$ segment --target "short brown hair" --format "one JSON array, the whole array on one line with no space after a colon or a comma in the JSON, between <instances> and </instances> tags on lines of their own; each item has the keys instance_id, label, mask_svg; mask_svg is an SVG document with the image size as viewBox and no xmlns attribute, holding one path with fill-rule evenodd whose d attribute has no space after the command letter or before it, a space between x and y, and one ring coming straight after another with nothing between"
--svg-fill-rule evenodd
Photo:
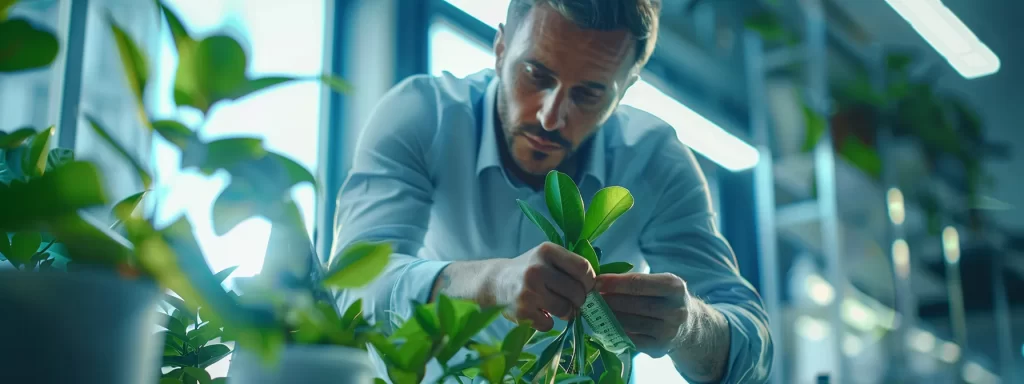
<instances>
[{"instance_id":1,"label":"short brown hair","mask_svg":"<svg viewBox=\"0 0 1024 384\"><path fill-rule=\"evenodd\" d=\"M521 22L535 5L547 4L564 17L582 28L601 30L606 31L611 30L626 29L635 37L637 48L635 68L642 68L647 62L654 51L658 32L658 17L661 0L511 0L506 16L509 32L515 32Z\"/></svg>"}]
</instances>

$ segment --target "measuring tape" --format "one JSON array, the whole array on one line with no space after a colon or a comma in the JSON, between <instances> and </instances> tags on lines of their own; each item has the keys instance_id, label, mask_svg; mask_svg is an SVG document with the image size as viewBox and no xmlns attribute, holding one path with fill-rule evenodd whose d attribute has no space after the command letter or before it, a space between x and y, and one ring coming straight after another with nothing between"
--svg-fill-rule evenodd
<instances>
[{"instance_id":1,"label":"measuring tape","mask_svg":"<svg viewBox=\"0 0 1024 384\"><path fill-rule=\"evenodd\" d=\"M617 356L623 365L622 378L628 382L631 375L632 358L636 347L615 317L610 308L597 291L591 291L587 296L582 308L582 316L590 326L592 331L592 336L603 348Z\"/></svg>"}]
</instances>

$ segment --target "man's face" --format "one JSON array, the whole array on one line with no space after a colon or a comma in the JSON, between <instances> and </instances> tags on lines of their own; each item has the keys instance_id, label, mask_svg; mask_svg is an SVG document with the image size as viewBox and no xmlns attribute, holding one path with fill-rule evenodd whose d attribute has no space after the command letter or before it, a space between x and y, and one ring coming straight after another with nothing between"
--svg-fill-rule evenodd
<instances>
[{"instance_id":1,"label":"man's face","mask_svg":"<svg viewBox=\"0 0 1024 384\"><path fill-rule=\"evenodd\" d=\"M516 31L500 29L495 41L496 71L501 81L498 109L510 155L521 170L527 174L541 176L570 159L579 147L613 112L626 88L638 78L632 71L636 52L634 39L627 30L603 31L582 29L547 5L537 5L523 20Z\"/></svg>"}]
</instances>

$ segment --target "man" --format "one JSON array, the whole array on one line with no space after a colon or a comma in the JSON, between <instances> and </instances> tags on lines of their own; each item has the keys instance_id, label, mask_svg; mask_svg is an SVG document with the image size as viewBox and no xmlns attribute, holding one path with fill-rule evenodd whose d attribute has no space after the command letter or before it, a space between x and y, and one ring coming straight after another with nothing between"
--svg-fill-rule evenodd
<instances>
[{"instance_id":1,"label":"man","mask_svg":"<svg viewBox=\"0 0 1024 384\"><path fill-rule=\"evenodd\" d=\"M464 78L415 76L402 82L386 95L370 117L358 144L351 172L339 195L335 250L357 240L386 240L396 249L383 276L366 289L341 295L343 306L360 296L372 320L386 324L411 317L412 301L429 302L440 294L474 300L483 306L505 305L508 319L529 319L540 331L564 327L566 318L580 307L587 292L598 289L640 351L655 357L670 356L680 374L690 382L766 382L773 356L766 315L756 291L739 274L732 251L715 226L705 180L690 150L681 144L672 128L652 115L617 104L651 55L656 41L658 6L649 0L513 0L494 41L495 67ZM616 184L632 191L637 203L596 242L604 254L602 262L629 261L638 273L596 276L585 259L549 242L521 213L515 199L521 199L538 208L544 208L543 177L553 168L573 176L587 202L598 189ZM486 335L501 338L514 324L501 317Z\"/></svg>"}]
</instances>

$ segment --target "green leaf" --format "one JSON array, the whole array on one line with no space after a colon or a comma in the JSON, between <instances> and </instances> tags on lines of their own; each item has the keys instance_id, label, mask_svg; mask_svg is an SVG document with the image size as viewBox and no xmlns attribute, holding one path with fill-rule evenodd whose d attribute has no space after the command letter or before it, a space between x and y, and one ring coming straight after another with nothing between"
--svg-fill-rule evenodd
<instances>
[{"instance_id":1,"label":"green leaf","mask_svg":"<svg viewBox=\"0 0 1024 384\"><path fill-rule=\"evenodd\" d=\"M449 339L448 343L437 356L437 360L443 364L445 364L476 335L490 324L499 316L503 309L502 307L495 306L472 311L467 314L459 333Z\"/></svg>"},{"instance_id":2,"label":"green leaf","mask_svg":"<svg viewBox=\"0 0 1024 384\"><path fill-rule=\"evenodd\" d=\"M0 261L6 260L6 256L11 254L12 250L10 240L11 240L8 234L4 232L0 232Z\"/></svg>"},{"instance_id":3,"label":"green leaf","mask_svg":"<svg viewBox=\"0 0 1024 384\"><path fill-rule=\"evenodd\" d=\"M474 344L473 349L477 351L481 357L480 372L483 377L490 383L501 383L501 378L504 376L506 364L505 362L506 358L497 347L485 344Z\"/></svg>"},{"instance_id":4,"label":"green leaf","mask_svg":"<svg viewBox=\"0 0 1024 384\"><path fill-rule=\"evenodd\" d=\"M14 234L11 240L11 251L9 255L6 255L9 261L15 262L17 264L25 264L29 263L32 257L38 250L42 242L42 237L40 233L31 232L31 233L20 232Z\"/></svg>"},{"instance_id":5,"label":"green leaf","mask_svg":"<svg viewBox=\"0 0 1024 384\"><path fill-rule=\"evenodd\" d=\"M877 151L863 143L857 136L850 135L843 141L839 150L839 154L846 159L857 168L876 180L881 178L883 166L882 160Z\"/></svg>"},{"instance_id":6,"label":"green leaf","mask_svg":"<svg viewBox=\"0 0 1024 384\"><path fill-rule=\"evenodd\" d=\"M549 241L556 244L564 245L558 232L550 222L539 212L533 208L527 203L521 200L517 199L519 206L526 216L545 233Z\"/></svg>"},{"instance_id":7,"label":"green leaf","mask_svg":"<svg viewBox=\"0 0 1024 384\"><path fill-rule=\"evenodd\" d=\"M159 384L181 384L184 383L180 380L173 378L169 378L165 377L160 379Z\"/></svg>"},{"instance_id":8,"label":"green leaf","mask_svg":"<svg viewBox=\"0 0 1024 384\"><path fill-rule=\"evenodd\" d=\"M218 236L222 236L229 232L243 222L259 214L259 202L253 198L256 192L249 184L238 180L232 180L227 186L218 196L214 202L211 215L213 222L214 233Z\"/></svg>"},{"instance_id":9,"label":"green leaf","mask_svg":"<svg viewBox=\"0 0 1024 384\"><path fill-rule=\"evenodd\" d=\"M590 377L574 375L575 374L560 374L556 376L555 381L558 384L566 384L589 383L593 383L593 381Z\"/></svg>"},{"instance_id":10,"label":"green leaf","mask_svg":"<svg viewBox=\"0 0 1024 384\"><path fill-rule=\"evenodd\" d=\"M204 369L193 367L183 367L184 372L189 376L197 380L198 380L199 384L210 384L212 380L208 372Z\"/></svg>"},{"instance_id":11,"label":"green leaf","mask_svg":"<svg viewBox=\"0 0 1024 384\"><path fill-rule=\"evenodd\" d=\"M629 272L634 267L631 263L625 262L614 262L606 264L600 266L600 274L620 274Z\"/></svg>"},{"instance_id":12,"label":"green leaf","mask_svg":"<svg viewBox=\"0 0 1024 384\"><path fill-rule=\"evenodd\" d=\"M599 190L595 195L586 211L584 223L581 238L589 240L592 243L612 225L619 217L633 207L634 199L630 192L625 188L618 186L611 186Z\"/></svg>"},{"instance_id":13,"label":"green leaf","mask_svg":"<svg viewBox=\"0 0 1024 384\"><path fill-rule=\"evenodd\" d=\"M114 36L114 40L117 46L119 55L123 65L124 73L127 78L130 89L135 97L137 112L139 114L140 120L148 126L149 122L144 107L144 95L149 76L149 70L146 58L127 32L116 23L112 15L108 13L106 17L108 23Z\"/></svg>"},{"instance_id":14,"label":"green leaf","mask_svg":"<svg viewBox=\"0 0 1024 384\"><path fill-rule=\"evenodd\" d=\"M793 34L789 33L776 15L770 11L761 11L749 16L744 22L745 27L758 33L762 39L768 42L793 42L796 38Z\"/></svg>"},{"instance_id":15,"label":"green leaf","mask_svg":"<svg viewBox=\"0 0 1024 384\"><path fill-rule=\"evenodd\" d=\"M438 295L437 315L439 319L440 326L446 336L458 335L459 330L458 319L456 315L454 306L450 298L445 295Z\"/></svg>"},{"instance_id":16,"label":"green leaf","mask_svg":"<svg viewBox=\"0 0 1024 384\"><path fill-rule=\"evenodd\" d=\"M48 172L72 161L74 161L74 153L72 150L65 148L54 148L49 151L46 162L46 171Z\"/></svg>"},{"instance_id":17,"label":"green leaf","mask_svg":"<svg viewBox=\"0 0 1024 384\"><path fill-rule=\"evenodd\" d=\"M75 213L80 209L95 207L106 203L106 195L96 166L90 163L75 161L26 183L15 183L8 187L0 189L0 212L5 212L0 217L0 232L11 232L28 229L41 230L40 223L49 223L53 219Z\"/></svg>"},{"instance_id":18,"label":"green leaf","mask_svg":"<svg viewBox=\"0 0 1024 384\"><path fill-rule=\"evenodd\" d=\"M805 140L802 146L802 152L809 152L815 148L825 133L826 131L827 124L823 116L806 105L802 105L802 109L805 122Z\"/></svg>"},{"instance_id":19,"label":"green leaf","mask_svg":"<svg viewBox=\"0 0 1024 384\"><path fill-rule=\"evenodd\" d=\"M439 327L438 320L436 314L431 311L426 307L418 304L412 314L420 326L426 333L426 335L436 339L440 338L442 335L441 329Z\"/></svg>"},{"instance_id":20,"label":"green leaf","mask_svg":"<svg viewBox=\"0 0 1024 384\"><path fill-rule=\"evenodd\" d=\"M349 93L352 89L351 85L343 79L339 77L328 74L324 74L319 77L320 81L336 92L341 93Z\"/></svg>"},{"instance_id":21,"label":"green leaf","mask_svg":"<svg viewBox=\"0 0 1024 384\"><path fill-rule=\"evenodd\" d=\"M45 173L47 161L47 156L50 140L53 136L54 132L54 127L52 126L34 135L30 143L28 152L25 152L22 162L22 171L24 175L30 178L35 178L40 177Z\"/></svg>"},{"instance_id":22,"label":"green leaf","mask_svg":"<svg viewBox=\"0 0 1024 384\"><path fill-rule=\"evenodd\" d=\"M226 169L243 162L262 158L268 154L264 148L262 139L258 138L244 137L235 137L215 140L207 144L201 164L182 164L183 167L188 167L194 165L199 166L200 170L209 176L220 169Z\"/></svg>"},{"instance_id":23,"label":"green leaf","mask_svg":"<svg viewBox=\"0 0 1024 384\"><path fill-rule=\"evenodd\" d=\"M221 330L217 327L207 323L188 332L187 336L189 343L193 348L197 349L205 347L208 343L221 335Z\"/></svg>"},{"instance_id":24,"label":"green leaf","mask_svg":"<svg viewBox=\"0 0 1024 384\"><path fill-rule=\"evenodd\" d=\"M227 384L228 382L228 378L226 377L223 377L219 378L215 378L211 380L211 384Z\"/></svg>"},{"instance_id":25,"label":"green leaf","mask_svg":"<svg viewBox=\"0 0 1024 384\"><path fill-rule=\"evenodd\" d=\"M93 130L102 139L115 149L118 154L133 167L139 177L144 189L151 189L152 177L135 157L131 155L128 151L109 134L109 131L102 126L96 118L86 114L86 118Z\"/></svg>"},{"instance_id":26,"label":"green leaf","mask_svg":"<svg viewBox=\"0 0 1024 384\"><path fill-rule=\"evenodd\" d=\"M524 347L537 331L528 323L522 323L508 333L503 340L501 346L502 351L505 355L505 366L502 375L507 374L517 363Z\"/></svg>"},{"instance_id":27,"label":"green leaf","mask_svg":"<svg viewBox=\"0 0 1024 384\"><path fill-rule=\"evenodd\" d=\"M129 220L133 217L136 217L138 213L138 208L141 207L140 203L148 191L142 191L129 196L116 203L112 209L111 215L114 220L121 222Z\"/></svg>"},{"instance_id":28,"label":"green leaf","mask_svg":"<svg viewBox=\"0 0 1024 384\"><path fill-rule=\"evenodd\" d=\"M533 382L534 378L543 370L549 367L558 366L560 358L560 353L564 347L565 341L569 333L575 322L575 318L571 318L567 324L565 329L544 349L534 365L523 375L523 379L528 382Z\"/></svg>"},{"instance_id":29,"label":"green leaf","mask_svg":"<svg viewBox=\"0 0 1024 384\"><path fill-rule=\"evenodd\" d=\"M159 120L152 123L153 129L163 138L174 145L182 151L186 150L190 144L198 140L194 132L182 123L174 120Z\"/></svg>"},{"instance_id":30,"label":"green leaf","mask_svg":"<svg viewBox=\"0 0 1024 384\"><path fill-rule=\"evenodd\" d=\"M55 60L59 51L59 42L56 36L50 32L34 25L27 20L18 18L0 21L0 36L4 36L0 41L0 73L8 73L46 68Z\"/></svg>"},{"instance_id":31,"label":"green leaf","mask_svg":"<svg viewBox=\"0 0 1024 384\"><path fill-rule=\"evenodd\" d=\"M324 285L334 288L357 288L365 285L372 281L385 269L393 250L389 244L383 243L357 242L343 250L324 279Z\"/></svg>"},{"instance_id":32,"label":"green leaf","mask_svg":"<svg viewBox=\"0 0 1024 384\"><path fill-rule=\"evenodd\" d=\"M545 185L545 194L547 206L552 217L562 230L565 236L565 245L575 244L578 240L582 229L585 215L583 200L575 183L568 175L557 171L552 171L547 174Z\"/></svg>"},{"instance_id":33,"label":"green leaf","mask_svg":"<svg viewBox=\"0 0 1024 384\"><path fill-rule=\"evenodd\" d=\"M247 85L246 71L248 64L248 59L244 49L237 41L227 35L213 35L203 39L194 45L188 44L179 46L179 59L181 63L178 70L175 94L177 103L196 108L205 114L220 100L230 99L243 87ZM183 53L182 48L188 48Z\"/></svg>"},{"instance_id":34,"label":"green leaf","mask_svg":"<svg viewBox=\"0 0 1024 384\"><path fill-rule=\"evenodd\" d=\"M317 184L316 179L310 171L300 164L293 160L278 153L271 152L267 154L271 159L279 164L284 171L287 178L287 180L284 184L285 187L289 187L303 183L310 183L316 190Z\"/></svg>"},{"instance_id":35,"label":"green leaf","mask_svg":"<svg viewBox=\"0 0 1024 384\"><path fill-rule=\"evenodd\" d=\"M573 347L574 354L573 359L576 365L576 369L577 373L582 374L586 372L586 338L583 321L580 317L577 317L573 331L574 340Z\"/></svg>"},{"instance_id":36,"label":"green leaf","mask_svg":"<svg viewBox=\"0 0 1024 384\"><path fill-rule=\"evenodd\" d=\"M600 274L601 272L600 266L598 260L598 256L595 250L587 239L581 239L574 248L573 252L583 257L590 263L596 274Z\"/></svg>"},{"instance_id":37,"label":"green leaf","mask_svg":"<svg viewBox=\"0 0 1024 384\"><path fill-rule=\"evenodd\" d=\"M231 353L230 349L226 345L218 344L217 344L204 347L198 352L199 366L205 368L219 361Z\"/></svg>"},{"instance_id":38,"label":"green leaf","mask_svg":"<svg viewBox=\"0 0 1024 384\"><path fill-rule=\"evenodd\" d=\"M363 310L362 305L362 299L360 298L353 302L345 311L341 317L341 322L342 326L348 329L352 329L366 323L366 319L362 317Z\"/></svg>"},{"instance_id":39,"label":"green leaf","mask_svg":"<svg viewBox=\"0 0 1024 384\"><path fill-rule=\"evenodd\" d=\"M37 134L35 129L26 127L27 128L21 128L0 137L0 149L5 150L10 150L20 146Z\"/></svg>"}]
</instances>

